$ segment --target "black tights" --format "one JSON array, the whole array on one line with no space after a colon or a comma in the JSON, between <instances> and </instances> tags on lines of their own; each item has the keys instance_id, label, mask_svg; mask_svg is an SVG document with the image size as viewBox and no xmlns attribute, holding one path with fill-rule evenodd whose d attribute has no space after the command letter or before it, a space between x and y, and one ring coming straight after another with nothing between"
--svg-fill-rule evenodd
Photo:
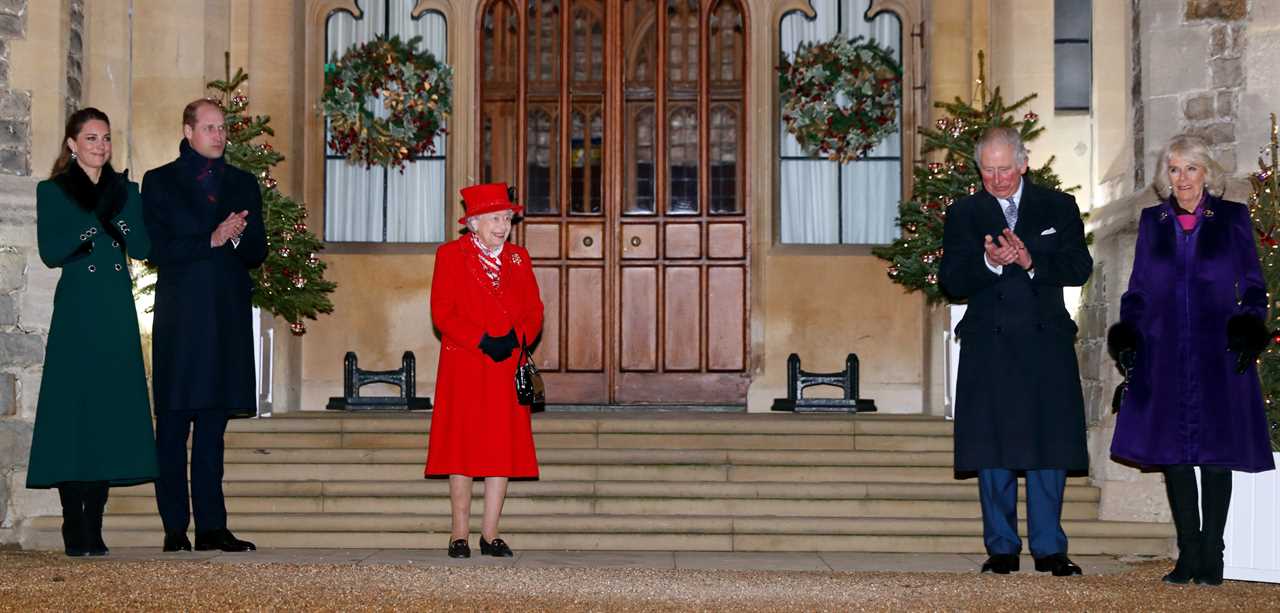
<instances>
[{"instance_id":1,"label":"black tights","mask_svg":"<svg viewBox=\"0 0 1280 613\"><path fill-rule=\"evenodd\" d=\"M63 519L62 533L65 551L69 556L94 555L102 555L108 552L102 536L103 515L108 497L108 483L104 481L63 482L57 486L62 507Z\"/></svg>"}]
</instances>

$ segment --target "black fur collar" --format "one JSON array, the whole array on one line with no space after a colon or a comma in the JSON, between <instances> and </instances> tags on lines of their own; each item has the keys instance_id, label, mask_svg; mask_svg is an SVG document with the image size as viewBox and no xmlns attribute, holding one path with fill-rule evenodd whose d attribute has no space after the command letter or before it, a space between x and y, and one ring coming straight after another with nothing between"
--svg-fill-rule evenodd
<instances>
[{"instance_id":1,"label":"black fur collar","mask_svg":"<svg viewBox=\"0 0 1280 613\"><path fill-rule=\"evenodd\" d=\"M109 162L102 168L99 180L96 184L90 179L78 163L72 162L64 172L53 178L54 182L81 208L87 212L93 212L98 209L99 200L105 198L110 200L108 208L116 212L122 209L127 195L125 189L128 180L127 171L120 173L115 172Z\"/></svg>"}]
</instances>

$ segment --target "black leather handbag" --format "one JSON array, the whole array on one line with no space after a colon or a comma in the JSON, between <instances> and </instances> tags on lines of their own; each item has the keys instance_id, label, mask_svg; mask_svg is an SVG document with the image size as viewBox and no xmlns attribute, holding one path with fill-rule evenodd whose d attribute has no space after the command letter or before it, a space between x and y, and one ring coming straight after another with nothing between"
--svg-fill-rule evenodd
<instances>
[{"instance_id":1,"label":"black leather handbag","mask_svg":"<svg viewBox=\"0 0 1280 613\"><path fill-rule=\"evenodd\" d=\"M545 405L545 387L540 373L532 361L526 347L522 345L518 365L514 375L516 393L519 404L530 407L535 410L541 410Z\"/></svg>"}]
</instances>

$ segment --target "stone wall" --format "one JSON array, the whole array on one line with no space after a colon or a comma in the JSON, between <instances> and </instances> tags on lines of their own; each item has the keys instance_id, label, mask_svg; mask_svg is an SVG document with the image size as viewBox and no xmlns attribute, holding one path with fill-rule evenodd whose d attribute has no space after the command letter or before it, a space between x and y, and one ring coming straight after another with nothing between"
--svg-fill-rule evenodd
<instances>
[{"instance_id":1,"label":"stone wall","mask_svg":"<svg viewBox=\"0 0 1280 613\"><path fill-rule=\"evenodd\" d=\"M85 21L84 0L69 0L69 34L67 52L65 110L67 118L82 106L83 78Z\"/></svg>"},{"instance_id":2,"label":"stone wall","mask_svg":"<svg viewBox=\"0 0 1280 613\"><path fill-rule=\"evenodd\" d=\"M10 88L10 42L25 37L27 0L0 0L0 174L25 176L30 174L30 120L31 102L29 93L15 90ZM0 301L0 321L3 321L3 305Z\"/></svg>"},{"instance_id":3,"label":"stone wall","mask_svg":"<svg viewBox=\"0 0 1280 613\"><path fill-rule=\"evenodd\" d=\"M35 179L31 171L33 122L31 91L14 84L29 75L26 69L11 60L14 48L35 36L26 0L0 0L0 542L14 541L13 527L34 508L47 514L48 496L33 495L23 487L53 294L58 274L44 267L39 260L36 243Z\"/></svg>"}]
</instances>

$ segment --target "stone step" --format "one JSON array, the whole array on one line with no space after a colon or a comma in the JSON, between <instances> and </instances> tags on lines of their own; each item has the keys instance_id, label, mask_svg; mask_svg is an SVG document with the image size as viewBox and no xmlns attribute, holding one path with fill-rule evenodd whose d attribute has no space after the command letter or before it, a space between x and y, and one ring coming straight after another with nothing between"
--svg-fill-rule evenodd
<instances>
[{"instance_id":1,"label":"stone step","mask_svg":"<svg viewBox=\"0 0 1280 613\"><path fill-rule=\"evenodd\" d=\"M588 497L510 497L505 502L503 516L554 514L561 515L688 515L697 516L720 515L739 517L762 515L781 517L812 516L853 518L858 517L902 517L981 518L981 510L978 501L867 499L844 500L818 499L630 497L622 496ZM373 520L384 514L449 515L450 499L446 495L430 497L349 496L331 497L227 497L226 506L229 513L368 513ZM109 501L108 512L114 515L157 514L155 498L121 497ZM1064 502L1062 512L1063 519L1089 519L1097 517L1097 504L1093 502ZM471 512L478 515L484 511L481 497L474 497ZM1019 505L1019 516L1026 516L1025 505Z\"/></svg>"},{"instance_id":2,"label":"stone step","mask_svg":"<svg viewBox=\"0 0 1280 613\"><path fill-rule=\"evenodd\" d=\"M821 482L947 482L953 480L953 470L946 466L792 466L704 464L548 464L541 467L540 478L547 481L679 481L718 482L725 481L748 482L768 481ZM419 463L366 463L360 464L338 463L226 463L224 480L231 481L351 481L364 479L414 481L423 479L423 465Z\"/></svg>"},{"instance_id":3,"label":"stone step","mask_svg":"<svg viewBox=\"0 0 1280 613\"><path fill-rule=\"evenodd\" d=\"M535 433L576 433L721 434L876 435L952 436L952 422L935 417L904 415L817 416L744 413L706 415L664 412L645 413L634 411L625 413L543 413L535 415L531 422ZM304 411L260 419L234 420L229 423L228 432L412 433L425 434L430 430L430 413L381 413L355 414Z\"/></svg>"},{"instance_id":4,"label":"stone step","mask_svg":"<svg viewBox=\"0 0 1280 613\"><path fill-rule=\"evenodd\" d=\"M728 482L574 481L511 481L507 499L551 497L625 497L642 498L832 500L911 500L978 501L978 489L972 481L937 484L858 482L814 483L767 482L748 483ZM266 497L279 498L302 497L363 497L411 498L448 496L448 482L442 479L422 479L413 481L233 481L224 484L224 492L228 499L238 497ZM1064 500L1068 502L1098 502L1100 491L1093 486L1071 485L1065 489ZM154 488L149 484L111 489L111 501L123 498L154 498ZM478 480L471 489L476 497L483 494L483 484ZM1020 488L1019 499L1025 499L1024 493Z\"/></svg>"},{"instance_id":5,"label":"stone step","mask_svg":"<svg viewBox=\"0 0 1280 613\"><path fill-rule=\"evenodd\" d=\"M830 518L792 517L782 521L775 517L691 516L513 515L503 517L503 536L519 549L767 551L859 551L980 553L982 548L980 519ZM301 514L235 514L228 520L235 533L264 547L441 548L448 540L448 516L379 515L374 529L367 514ZM1071 539L1071 551L1076 554L1159 555L1167 553L1173 528L1166 524L1064 520L1064 529ZM158 546L164 534L156 515L114 515L106 517L105 536L110 546ZM32 520L36 534L31 548L58 548L60 518L45 517ZM479 518L473 517L472 532L479 532Z\"/></svg>"},{"instance_id":6,"label":"stone step","mask_svg":"<svg viewBox=\"0 0 1280 613\"><path fill-rule=\"evenodd\" d=\"M725 433L713 434L582 433L539 432L535 434L535 445L540 449L560 448L749 449L788 449L951 452L953 442L950 436L794 434L790 435ZM423 432L229 432L224 436L227 449L290 448L341 448L426 449L428 433Z\"/></svg>"},{"instance_id":7,"label":"stone step","mask_svg":"<svg viewBox=\"0 0 1280 613\"><path fill-rule=\"evenodd\" d=\"M643 464L662 465L812 466L908 466L949 467L952 463L951 452L926 451L901 454L872 451L753 450L695 449L575 449L553 448L541 450L537 453L540 466L572 464L627 465ZM425 465L426 449L361 449L274 448L270 449L227 449L223 463L232 464L402 464Z\"/></svg>"}]
</instances>

